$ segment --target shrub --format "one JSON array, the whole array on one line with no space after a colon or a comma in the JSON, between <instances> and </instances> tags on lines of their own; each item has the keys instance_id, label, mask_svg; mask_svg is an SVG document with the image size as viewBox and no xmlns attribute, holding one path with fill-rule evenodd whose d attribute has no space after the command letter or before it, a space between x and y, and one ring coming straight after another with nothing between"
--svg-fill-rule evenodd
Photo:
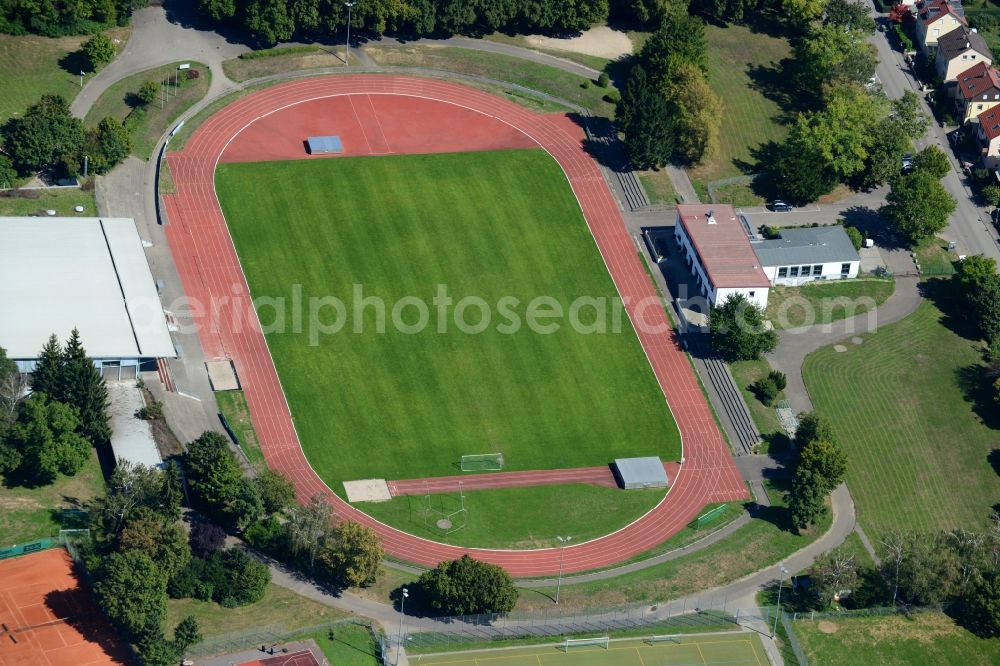
<instances>
[{"instance_id":1,"label":"shrub","mask_svg":"<svg viewBox=\"0 0 1000 666\"><path fill-rule=\"evenodd\" d=\"M322 50L316 46L293 46L291 47L279 47L245 52L239 56L240 59L247 60L274 57L297 54L317 52Z\"/></svg>"},{"instance_id":2,"label":"shrub","mask_svg":"<svg viewBox=\"0 0 1000 666\"><path fill-rule=\"evenodd\" d=\"M585 80L580 83L580 87L584 89L589 89L591 86L591 81L589 80Z\"/></svg>"},{"instance_id":3,"label":"shrub","mask_svg":"<svg viewBox=\"0 0 1000 666\"><path fill-rule=\"evenodd\" d=\"M769 376L756 381L751 387L752 391L761 402L767 406L773 405L780 391L780 390L772 378Z\"/></svg>"},{"instance_id":4,"label":"shrub","mask_svg":"<svg viewBox=\"0 0 1000 666\"><path fill-rule=\"evenodd\" d=\"M767 240L780 238L780 228L774 226L762 225L760 228L760 232Z\"/></svg>"},{"instance_id":5,"label":"shrub","mask_svg":"<svg viewBox=\"0 0 1000 666\"><path fill-rule=\"evenodd\" d=\"M269 555L287 557L290 551L290 541L287 527L272 516L255 523L246 529L243 534L244 540L254 548Z\"/></svg>"},{"instance_id":6,"label":"shrub","mask_svg":"<svg viewBox=\"0 0 1000 666\"><path fill-rule=\"evenodd\" d=\"M859 250L863 244L864 238L862 234L856 227L846 226L845 231L854 246L855 250Z\"/></svg>"},{"instance_id":7,"label":"shrub","mask_svg":"<svg viewBox=\"0 0 1000 666\"><path fill-rule=\"evenodd\" d=\"M163 404L159 401L154 400L136 411L135 416L140 419L149 421L163 419Z\"/></svg>"},{"instance_id":8,"label":"shrub","mask_svg":"<svg viewBox=\"0 0 1000 666\"><path fill-rule=\"evenodd\" d=\"M596 82L599 87L603 88L607 88L610 82L610 78L607 72L602 71L599 75Z\"/></svg>"},{"instance_id":9,"label":"shrub","mask_svg":"<svg viewBox=\"0 0 1000 666\"><path fill-rule=\"evenodd\" d=\"M613 88L604 95L602 99L607 102L612 104L616 104L620 102L621 98L620 92L617 89Z\"/></svg>"},{"instance_id":10,"label":"shrub","mask_svg":"<svg viewBox=\"0 0 1000 666\"><path fill-rule=\"evenodd\" d=\"M81 49L86 56L92 68L95 72L102 68L113 60L116 55L116 49L114 43L106 35L98 34L87 41L82 45Z\"/></svg>"},{"instance_id":11,"label":"shrub","mask_svg":"<svg viewBox=\"0 0 1000 666\"><path fill-rule=\"evenodd\" d=\"M773 382L779 391L781 391L785 389L787 385L787 378L784 373L776 370L771 370L768 375L768 379Z\"/></svg>"},{"instance_id":12,"label":"shrub","mask_svg":"<svg viewBox=\"0 0 1000 666\"><path fill-rule=\"evenodd\" d=\"M136 95L138 99L143 105L147 105L153 102L156 98L160 91L160 84L155 81L147 81L141 85Z\"/></svg>"}]
</instances>

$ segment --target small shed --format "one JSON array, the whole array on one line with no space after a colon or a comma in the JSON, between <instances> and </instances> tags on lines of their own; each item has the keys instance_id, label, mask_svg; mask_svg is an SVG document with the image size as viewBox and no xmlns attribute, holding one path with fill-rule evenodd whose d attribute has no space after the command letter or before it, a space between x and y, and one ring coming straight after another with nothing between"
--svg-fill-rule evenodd
<instances>
[{"instance_id":1,"label":"small shed","mask_svg":"<svg viewBox=\"0 0 1000 666\"><path fill-rule=\"evenodd\" d=\"M659 457L639 457L631 458L615 459L614 470L616 478L620 486L625 489L637 489L666 487L668 483L668 478L663 464Z\"/></svg>"},{"instance_id":2,"label":"small shed","mask_svg":"<svg viewBox=\"0 0 1000 666\"><path fill-rule=\"evenodd\" d=\"M340 137L335 135L328 136L308 137L307 142L308 153L312 155L337 154L344 152Z\"/></svg>"}]
</instances>

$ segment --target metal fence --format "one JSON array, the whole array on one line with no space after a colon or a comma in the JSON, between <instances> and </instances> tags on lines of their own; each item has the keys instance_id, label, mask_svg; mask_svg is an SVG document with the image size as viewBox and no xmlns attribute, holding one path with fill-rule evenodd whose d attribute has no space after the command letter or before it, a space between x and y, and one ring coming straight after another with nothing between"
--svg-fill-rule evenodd
<instances>
[{"instance_id":1,"label":"metal fence","mask_svg":"<svg viewBox=\"0 0 1000 666\"><path fill-rule=\"evenodd\" d=\"M387 664L388 645L384 635L375 624L354 619L348 619L288 630L282 623L248 628L207 638L195 645L188 648L185 654L187 658L203 658L231 653L262 645L288 642L307 635L319 632L336 632L337 628L347 625L354 625L367 628L371 635L373 655L383 664Z\"/></svg>"},{"instance_id":2,"label":"metal fence","mask_svg":"<svg viewBox=\"0 0 1000 666\"><path fill-rule=\"evenodd\" d=\"M412 651L430 651L477 644L528 639L564 638L578 635L642 633L681 633L711 630L735 630L738 626L734 615L718 610L689 611L684 614L668 616L651 612L645 614L624 612L594 616L582 615L544 619L522 620L500 617L490 622L476 623L458 620L438 631L408 632L404 638L405 649Z\"/></svg>"}]
</instances>

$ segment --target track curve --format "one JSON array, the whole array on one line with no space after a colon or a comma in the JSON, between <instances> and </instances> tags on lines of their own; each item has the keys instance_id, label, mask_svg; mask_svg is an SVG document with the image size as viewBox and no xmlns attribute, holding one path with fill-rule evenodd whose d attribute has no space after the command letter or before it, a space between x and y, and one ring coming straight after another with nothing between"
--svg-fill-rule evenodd
<instances>
[{"instance_id":1,"label":"track curve","mask_svg":"<svg viewBox=\"0 0 1000 666\"><path fill-rule=\"evenodd\" d=\"M536 577L563 572L579 572L610 566L657 546L690 522L705 503L745 499L748 495L685 354L674 340L670 324L600 170L585 149L578 124L564 116L541 115L490 94L446 81L395 75L350 75L311 78L278 85L245 96L211 116L193 133L182 151L167 155L176 191L163 197L169 222L166 232L206 357L232 359L243 384L251 414L268 465L287 474L295 483L300 501L319 493L329 497L338 516L374 527L390 555L428 567L466 553L504 567L514 577ZM641 518L611 534L560 550L555 548L519 551L464 548L424 540L380 523L341 500L315 473L304 456L280 382L255 314L245 279L214 189L214 169L231 141L257 120L305 101L343 96L395 96L394 104L406 104L407 99L429 100L470 110L514 128L551 154L566 175L680 430L685 459L666 498Z\"/></svg>"}]
</instances>

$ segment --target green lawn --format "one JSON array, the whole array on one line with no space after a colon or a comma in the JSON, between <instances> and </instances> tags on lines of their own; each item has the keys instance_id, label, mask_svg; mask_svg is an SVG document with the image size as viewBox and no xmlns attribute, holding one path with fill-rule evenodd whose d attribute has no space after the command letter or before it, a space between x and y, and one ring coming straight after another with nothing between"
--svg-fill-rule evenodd
<instances>
[{"instance_id":1,"label":"green lawn","mask_svg":"<svg viewBox=\"0 0 1000 666\"><path fill-rule=\"evenodd\" d=\"M423 67L485 77L516 84L566 100L589 110L596 115L612 118L614 113L614 105L602 99L612 88L600 88L590 80L553 67L512 56L461 48L422 45L399 47L365 47L365 51L380 65Z\"/></svg>"},{"instance_id":2,"label":"green lawn","mask_svg":"<svg viewBox=\"0 0 1000 666\"><path fill-rule=\"evenodd\" d=\"M73 511L104 492L105 484L96 453L92 453L85 466L73 477L61 476L51 485L34 488L0 486L0 547L58 535L59 529L74 529L88 526L81 522L81 516Z\"/></svg>"},{"instance_id":3,"label":"green lawn","mask_svg":"<svg viewBox=\"0 0 1000 666\"><path fill-rule=\"evenodd\" d=\"M17 196L9 196L12 192L0 193L0 216L18 216L45 215L47 210L55 210L57 216L80 217L92 217L97 215L94 190L87 191L76 188L51 188L44 190L16 190ZM74 210L77 205L83 206L85 211L78 213Z\"/></svg>"},{"instance_id":4,"label":"green lawn","mask_svg":"<svg viewBox=\"0 0 1000 666\"><path fill-rule=\"evenodd\" d=\"M851 345L841 354L829 346L807 357L802 372L816 411L831 418L837 438L848 454L848 484L858 508L858 516L873 542L888 530L984 529L1000 491L1000 479L986 460L989 452L997 447L998 433L982 423L959 383L962 374L978 368L981 356L976 344L960 337L943 325L941 312L926 301L912 316L864 337L863 345Z\"/></svg>"},{"instance_id":5,"label":"green lawn","mask_svg":"<svg viewBox=\"0 0 1000 666\"><path fill-rule=\"evenodd\" d=\"M22 36L0 35L0 79L2 91L0 95L0 124L15 115L19 115L43 94L59 94L70 102L80 90L79 77L62 68L59 63L68 54L77 50L86 37L49 38L34 36Z\"/></svg>"},{"instance_id":6,"label":"green lawn","mask_svg":"<svg viewBox=\"0 0 1000 666\"><path fill-rule=\"evenodd\" d=\"M259 465L264 465L264 459L250 415L243 391L234 390L217 392L215 396L220 411L225 417L230 426L236 434L241 448L252 464Z\"/></svg>"},{"instance_id":7,"label":"green lawn","mask_svg":"<svg viewBox=\"0 0 1000 666\"><path fill-rule=\"evenodd\" d=\"M852 666L859 664L878 666L935 666L943 664L960 664L964 666L984 666L1000 663L1000 639L981 639L955 624L952 619L942 613L924 612L908 617L902 615L799 622L793 623L793 628L811 664L818 666Z\"/></svg>"},{"instance_id":8,"label":"green lawn","mask_svg":"<svg viewBox=\"0 0 1000 666\"><path fill-rule=\"evenodd\" d=\"M676 203L676 193L670 180L668 173L664 168L659 170L650 170L639 172L639 178L648 198L652 204L664 204L671 205Z\"/></svg>"},{"instance_id":9,"label":"green lawn","mask_svg":"<svg viewBox=\"0 0 1000 666\"><path fill-rule=\"evenodd\" d=\"M692 178L706 183L716 180L742 175L735 161L752 162L750 150L770 140L782 140L787 130L778 121L782 113L778 105L758 90L749 75L749 69L759 66L770 67L792 54L787 39L773 37L739 25L720 26L708 24L706 28L708 67L708 82L722 101L723 111L720 138L720 151L690 171Z\"/></svg>"},{"instance_id":10,"label":"green lawn","mask_svg":"<svg viewBox=\"0 0 1000 666\"><path fill-rule=\"evenodd\" d=\"M162 135L182 113L205 96L211 83L211 72L207 66L187 59L135 74L118 81L105 90L88 112L84 123L89 127L96 126L103 118L109 116L124 121L129 130L133 145L132 154L143 159L148 159ZM135 94L144 83L148 81L159 82L168 95L161 98L143 108L135 98ZM184 71L178 72L177 66L183 63L189 63L192 71L199 71L199 78L189 79ZM177 79L177 86L173 85L175 74L179 75Z\"/></svg>"},{"instance_id":11,"label":"green lawn","mask_svg":"<svg viewBox=\"0 0 1000 666\"><path fill-rule=\"evenodd\" d=\"M520 300L512 309L524 322L529 301L544 294L565 307L578 296L614 297L616 293L570 188L557 164L540 149L456 154L350 158L220 165L216 185L254 296L292 297L293 285L301 285L305 313L312 297L337 297L346 303L340 334L317 334L311 346L309 321L296 333L285 312L286 331L266 335L307 456L316 471L340 493L342 480L372 478L400 479L455 474L461 454L500 451L510 470L602 465L621 455L657 455L666 460L679 458L679 435L637 339L625 317L618 333L586 335L574 332L566 321L552 334L535 333L526 325L505 334L507 317L495 307L502 296ZM456 300L478 296L491 305L492 323L482 334L460 333L450 310L440 319L431 301L439 284ZM421 297L430 308L428 329L407 335L391 323L392 306L403 296ZM377 333L375 305L355 318L354 286L387 302L385 333ZM411 304L400 315L407 324L417 321L418 309ZM322 322L332 323L337 313L329 304L322 312ZM469 308L464 317L471 324L479 321L478 308ZM271 307L261 313L266 325L275 317Z\"/></svg>"},{"instance_id":12,"label":"green lawn","mask_svg":"<svg viewBox=\"0 0 1000 666\"><path fill-rule=\"evenodd\" d=\"M812 282L799 287L788 287L778 286L771 289L768 296L767 317L777 329L786 329L817 324L824 324L862 314L885 302L893 292L895 283L890 279L864 278L865 279Z\"/></svg>"},{"instance_id":13,"label":"green lawn","mask_svg":"<svg viewBox=\"0 0 1000 666\"><path fill-rule=\"evenodd\" d=\"M295 637L294 640L311 640L315 641L329 662L338 666L380 666L381 662L378 656L379 650L368 627L362 625L350 623L338 624L330 630L314 632Z\"/></svg>"},{"instance_id":14,"label":"green lawn","mask_svg":"<svg viewBox=\"0 0 1000 666\"><path fill-rule=\"evenodd\" d=\"M557 545L555 535L572 536L574 542L582 542L611 532L643 515L663 498L665 492L656 490L626 491L583 484L566 485L467 492L465 496L466 517L462 528L445 537L433 526L439 516L457 511L461 505L458 494L431 495L431 513L425 512L425 496L406 496L379 503L359 503L354 505L377 519L419 536L457 545L491 548L543 548ZM523 504L546 509L527 520L520 509ZM463 523L457 516L453 521L455 526Z\"/></svg>"}]
</instances>

